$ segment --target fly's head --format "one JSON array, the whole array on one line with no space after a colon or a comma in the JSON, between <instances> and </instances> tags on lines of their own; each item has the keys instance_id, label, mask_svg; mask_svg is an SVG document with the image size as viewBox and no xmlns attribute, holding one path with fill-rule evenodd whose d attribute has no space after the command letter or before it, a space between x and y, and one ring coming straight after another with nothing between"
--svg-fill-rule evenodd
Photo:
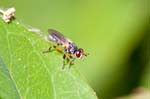
<instances>
[{"instance_id":1,"label":"fly's head","mask_svg":"<svg viewBox=\"0 0 150 99\"><path fill-rule=\"evenodd\" d=\"M89 54L85 54L83 49L81 48L80 48L76 50L75 53L76 57L78 58L82 58L83 56L87 56Z\"/></svg>"}]
</instances>

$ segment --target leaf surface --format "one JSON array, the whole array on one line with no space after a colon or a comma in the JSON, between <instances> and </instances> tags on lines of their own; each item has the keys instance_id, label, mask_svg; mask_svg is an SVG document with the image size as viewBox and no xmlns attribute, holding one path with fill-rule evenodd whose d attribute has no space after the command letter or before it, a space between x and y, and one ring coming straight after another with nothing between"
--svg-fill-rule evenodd
<instances>
[{"instance_id":1,"label":"leaf surface","mask_svg":"<svg viewBox=\"0 0 150 99\"><path fill-rule=\"evenodd\" d=\"M67 66L63 71L62 68L62 54L56 51L49 53L47 53L43 54L42 51L44 51L48 49L50 45L49 43L44 40L38 35L28 30L27 26L22 23L17 21L18 20L14 20L10 23L9 24L0 19L0 57L1 55L0 64L0 98L5 99L97 99L95 93L89 86L78 71L73 66L70 70Z\"/></svg>"}]
</instances>

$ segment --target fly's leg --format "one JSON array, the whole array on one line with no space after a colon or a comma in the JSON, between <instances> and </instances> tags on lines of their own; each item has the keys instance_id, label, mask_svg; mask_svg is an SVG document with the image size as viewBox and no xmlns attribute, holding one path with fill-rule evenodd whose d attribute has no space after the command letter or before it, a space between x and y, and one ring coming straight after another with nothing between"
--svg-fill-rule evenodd
<instances>
[{"instance_id":1,"label":"fly's leg","mask_svg":"<svg viewBox=\"0 0 150 99\"><path fill-rule=\"evenodd\" d=\"M71 57L70 58L69 68L69 70L74 63L75 59L76 58Z\"/></svg>"},{"instance_id":2,"label":"fly's leg","mask_svg":"<svg viewBox=\"0 0 150 99\"><path fill-rule=\"evenodd\" d=\"M66 56L64 53L63 58L63 64L62 69L66 68L65 67L65 64Z\"/></svg>"},{"instance_id":3,"label":"fly's leg","mask_svg":"<svg viewBox=\"0 0 150 99\"><path fill-rule=\"evenodd\" d=\"M74 63L75 58L73 58L69 53L69 57L67 53L66 52L63 56L63 65L62 69L64 69L66 64L69 64L69 68L71 68L71 67ZM68 63L65 63L66 62Z\"/></svg>"},{"instance_id":4,"label":"fly's leg","mask_svg":"<svg viewBox=\"0 0 150 99\"><path fill-rule=\"evenodd\" d=\"M48 50L42 52L45 53L49 53L50 52L52 47L50 46Z\"/></svg>"},{"instance_id":5,"label":"fly's leg","mask_svg":"<svg viewBox=\"0 0 150 99\"><path fill-rule=\"evenodd\" d=\"M54 49L55 49L60 52L62 51L61 47L59 46L62 44L58 44L56 45L50 46L48 50L42 52L44 53L48 53L52 51Z\"/></svg>"}]
</instances>

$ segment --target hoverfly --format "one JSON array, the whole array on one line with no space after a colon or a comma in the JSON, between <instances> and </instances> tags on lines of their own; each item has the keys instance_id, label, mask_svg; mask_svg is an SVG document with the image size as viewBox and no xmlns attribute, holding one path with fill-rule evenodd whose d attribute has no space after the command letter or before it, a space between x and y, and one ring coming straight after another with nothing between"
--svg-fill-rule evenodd
<instances>
[{"instance_id":1,"label":"hoverfly","mask_svg":"<svg viewBox=\"0 0 150 99\"><path fill-rule=\"evenodd\" d=\"M48 35L47 39L52 42L56 44L52 46L51 45L48 51L44 51L44 53L46 52L50 52L51 50L51 48L53 48L62 53L63 53L63 65L62 69L64 69L65 65L65 60L67 59L69 63L69 68L74 64L74 60L77 58L83 58L81 57L86 56L89 54L85 54L83 49L82 48L78 48L75 43L74 43L69 39L59 32L53 29L48 29L48 31L49 35Z\"/></svg>"}]
</instances>

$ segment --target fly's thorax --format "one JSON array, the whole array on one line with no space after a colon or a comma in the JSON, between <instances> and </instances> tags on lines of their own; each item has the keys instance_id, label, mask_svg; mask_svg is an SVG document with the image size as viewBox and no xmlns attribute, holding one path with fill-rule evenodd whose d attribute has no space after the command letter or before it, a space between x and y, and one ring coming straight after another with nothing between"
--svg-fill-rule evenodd
<instances>
[{"instance_id":1,"label":"fly's thorax","mask_svg":"<svg viewBox=\"0 0 150 99\"><path fill-rule=\"evenodd\" d=\"M72 53L70 54L74 54L76 52L77 48L77 46L73 43L69 42L69 45L67 49L66 47L66 51Z\"/></svg>"}]
</instances>

